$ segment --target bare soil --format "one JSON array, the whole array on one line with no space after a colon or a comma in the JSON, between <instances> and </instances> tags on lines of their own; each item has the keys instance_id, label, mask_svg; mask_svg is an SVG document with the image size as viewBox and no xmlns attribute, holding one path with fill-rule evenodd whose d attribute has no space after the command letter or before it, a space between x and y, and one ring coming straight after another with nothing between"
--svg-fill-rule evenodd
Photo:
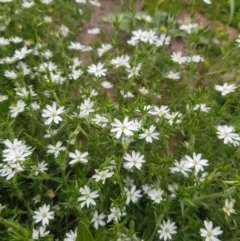
<instances>
[{"instance_id":1,"label":"bare soil","mask_svg":"<svg viewBox=\"0 0 240 241\"><path fill-rule=\"evenodd\" d=\"M85 23L81 30L81 31L78 36L78 40L82 43L88 45L86 44L90 44L92 41L96 40L97 36L89 34L87 34L87 30L94 27L99 27L101 22L102 18L107 16L107 15L116 13L120 12L123 4L123 0L101 0L101 6L99 7L94 7L93 12L91 18L89 22ZM104 32L104 33L107 37L109 35L109 31L111 31L110 27L105 27Z\"/></svg>"}]
</instances>

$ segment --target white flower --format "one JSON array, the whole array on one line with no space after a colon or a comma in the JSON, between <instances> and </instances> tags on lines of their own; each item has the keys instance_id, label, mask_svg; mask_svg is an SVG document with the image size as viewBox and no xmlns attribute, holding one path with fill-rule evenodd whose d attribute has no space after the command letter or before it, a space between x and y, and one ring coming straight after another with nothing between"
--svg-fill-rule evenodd
<instances>
[{"instance_id":1,"label":"white flower","mask_svg":"<svg viewBox=\"0 0 240 241\"><path fill-rule=\"evenodd\" d=\"M66 77L61 76L61 75L60 71L55 72L57 73L49 72L49 75L44 75L43 77L47 83L48 82L49 82L62 85L66 80Z\"/></svg>"},{"instance_id":2,"label":"white flower","mask_svg":"<svg viewBox=\"0 0 240 241\"><path fill-rule=\"evenodd\" d=\"M48 60L49 59L53 56L53 54L51 50L45 50L45 51L40 54L44 57L44 58Z\"/></svg>"},{"instance_id":3,"label":"white flower","mask_svg":"<svg viewBox=\"0 0 240 241\"><path fill-rule=\"evenodd\" d=\"M235 84L231 84L225 83L222 85L215 85L215 89L220 92L221 92L221 95L224 96L228 95L230 93L234 92L237 87Z\"/></svg>"},{"instance_id":4,"label":"white flower","mask_svg":"<svg viewBox=\"0 0 240 241\"><path fill-rule=\"evenodd\" d=\"M153 186L151 185L146 184L142 186L142 191L143 189L144 194L148 194L151 189L153 189Z\"/></svg>"},{"instance_id":5,"label":"white flower","mask_svg":"<svg viewBox=\"0 0 240 241\"><path fill-rule=\"evenodd\" d=\"M83 73L82 70L78 69L72 69L72 71L69 75L69 77L73 79L73 80L77 80L82 74Z\"/></svg>"},{"instance_id":6,"label":"white flower","mask_svg":"<svg viewBox=\"0 0 240 241\"><path fill-rule=\"evenodd\" d=\"M138 76L141 69L142 64L141 63L136 66L131 67L133 68L126 68L126 70L128 73L128 77L129 79L135 76Z\"/></svg>"},{"instance_id":7,"label":"white flower","mask_svg":"<svg viewBox=\"0 0 240 241\"><path fill-rule=\"evenodd\" d=\"M40 109L40 105L36 102L32 102L30 105L30 107L33 109L31 110L36 110Z\"/></svg>"},{"instance_id":8,"label":"white flower","mask_svg":"<svg viewBox=\"0 0 240 241\"><path fill-rule=\"evenodd\" d=\"M148 30L150 31L145 31L145 32L144 36L145 35L143 40L145 41L142 41L150 44L155 44L158 38L158 37L155 31L153 30Z\"/></svg>"},{"instance_id":9,"label":"white flower","mask_svg":"<svg viewBox=\"0 0 240 241\"><path fill-rule=\"evenodd\" d=\"M54 219L54 211L50 211L50 205L47 205L45 204L39 208L38 211L34 211L34 215L33 218L35 222L35 223L42 222L43 227L44 226L49 224L49 220Z\"/></svg>"},{"instance_id":10,"label":"white flower","mask_svg":"<svg viewBox=\"0 0 240 241\"><path fill-rule=\"evenodd\" d=\"M31 69L30 68L27 64L23 62L19 62L17 65L17 67L20 71L22 75L23 74L25 76L29 75L31 73Z\"/></svg>"},{"instance_id":11,"label":"white flower","mask_svg":"<svg viewBox=\"0 0 240 241\"><path fill-rule=\"evenodd\" d=\"M103 44L105 43L101 44L101 45L97 50L98 55L100 58L103 54L111 49L112 49L112 45L110 44Z\"/></svg>"},{"instance_id":12,"label":"white flower","mask_svg":"<svg viewBox=\"0 0 240 241\"><path fill-rule=\"evenodd\" d=\"M101 181L102 181L102 184L105 184L106 179L112 177L114 173L111 171L107 169L107 170L100 171L96 169L95 170L96 174L93 175L92 178L95 179L96 182Z\"/></svg>"},{"instance_id":13,"label":"white flower","mask_svg":"<svg viewBox=\"0 0 240 241\"><path fill-rule=\"evenodd\" d=\"M213 2L210 0L203 0L205 3L210 4Z\"/></svg>"},{"instance_id":14,"label":"white flower","mask_svg":"<svg viewBox=\"0 0 240 241\"><path fill-rule=\"evenodd\" d=\"M166 76L166 78L171 79L177 80L180 79L180 72L176 72L170 71Z\"/></svg>"},{"instance_id":15,"label":"white flower","mask_svg":"<svg viewBox=\"0 0 240 241\"><path fill-rule=\"evenodd\" d=\"M48 145L47 148L47 153L50 154L54 154L54 156L56 159L59 155L61 151L65 151L66 149L66 147L61 145L64 144L60 141L58 141L55 146L53 145Z\"/></svg>"},{"instance_id":16,"label":"white flower","mask_svg":"<svg viewBox=\"0 0 240 241\"><path fill-rule=\"evenodd\" d=\"M108 119L103 115L96 114L94 118L92 120L95 124L101 126L102 127L106 127L108 122Z\"/></svg>"},{"instance_id":17,"label":"white flower","mask_svg":"<svg viewBox=\"0 0 240 241\"><path fill-rule=\"evenodd\" d=\"M79 189L79 193L80 192L82 196L78 198L78 201L82 203L80 203L81 208L83 208L85 206L89 207L90 206L95 206L96 204L96 203L94 199L97 199L95 198L99 197L98 191L93 191L92 193L90 189L86 184L84 187Z\"/></svg>"},{"instance_id":18,"label":"white flower","mask_svg":"<svg viewBox=\"0 0 240 241\"><path fill-rule=\"evenodd\" d=\"M233 144L235 146L236 146L240 145L240 135L236 133L234 133L235 130L233 126L222 125L218 125L220 126L217 126L217 134L219 139L223 139L225 145L226 144L230 143Z\"/></svg>"},{"instance_id":19,"label":"white flower","mask_svg":"<svg viewBox=\"0 0 240 241\"><path fill-rule=\"evenodd\" d=\"M24 40L20 37L16 36L15 37L11 37L10 40L12 42L18 44L16 43L20 43Z\"/></svg>"},{"instance_id":20,"label":"white flower","mask_svg":"<svg viewBox=\"0 0 240 241\"><path fill-rule=\"evenodd\" d=\"M80 50L84 51L86 47L86 46L78 42L70 42L69 46L68 44L68 49L73 50Z\"/></svg>"},{"instance_id":21,"label":"white flower","mask_svg":"<svg viewBox=\"0 0 240 241\"><path fill-rule=\"evenodd\" d=\"M171 37L166 35L167 34L162 33L164 34L162 34L156 39L155 40L154 45L157 47L165 45L169 45L170 43Z\"/></svg>"},{"instance_id":22,"label":"white flower","mask_svg":"<svg viewBox=\"0 0 240 241\"><path fill-rule=\"evenodd\" d=\"M142 127L142 120L138 119L134 119L134 124L135 124L137 129L141 129Z\"/></svg>"},{"instance_id":23,"label":"white flower","mask_svg":"<svg viewBox=\"0 0 240 241\"><path fill-rule=\"evenodd\" d=\"M235 213L234 206L235 201L234 199L230 199L226 198L225 201L224 208L223 206L223 210L229 217L230 215Z\"/></svg>"},{"instance_id":24,"label":"white flower","mask_svg":"<svg viewBox=\"0 0 240 241\"><path fill-rule=\"evenodd\" d=\"M134 134L133 131L137 131L138 129L138 128L134 122L135 121L130 121L129 122L128 117L125 117L123 122L115 118L114 119L114 123L111 124L113 128L112 127L111 132L116 132L116 137L117 139L121 137L122 133L123 134L127 136L132 136Z\"/></svg>"},{"instance_id":25,"label":"white flower","mask_svg":"<svg viewBox=\"0 0 240 241\"><path fill-rule=\"evenodd\" d=\"M29 85L28 88L24 87L18 86L15 88L14 89L16 93L17 96L24 98L29 96L34 97L38 95L34 92L33 87L32 85Z\"/></svg>"},{"instance_id":26,"label":"white flower","mask_svg":"<svg viewBox=\"0 0 240 241\"><path fill-rule=\"evenodd\" d=\"M94 89L92 89L89 94L90 97L97 96L98 94L98 92Z\"/></svg>"},{"instance_id":27,"label":"white flower","mask_svg":"<svg viewBox=\"0 0 240 241\"><path fill-rule=\"evenodd\" d=\"M178 63L178 64L182 64L188 62L188 58L183 56L182 57L182 52L178 51L179 52L173 52L171 56L172 61Z\"/></svg>"},{"instance_id":28,"label":"white flower","mask_svg":"<svg viewBox=\"0 0 240 241\"><path fill-rule=\"evenodd\" d=\"M238 35L235 41L238 45L239 48L240 46L240 35Z\"/></svg>"},{"instance_id":29,"label":"white flower","mask_svg":"<svg viewBox=\"0 0 240 241\"><path fill-rule=\"evenodd\" d=\"M8 96L6 95L1 95L0 93L0 102L2 102L8 99Z\"/></svg>"},{"instance_id":30,"label":"white flower","mask_svg":"<svg viewBox=\"0 0 240 241\"><path fill-rule=\"evenodd\" d=\"M12 79L16 79L18 76L15 71L13 71L5 70L4 72L4 76L7 78Z\"/></svg>"},{"instance_id":31,"label":"white flower","mask_svg":"<svg viewBox=\"0 0 240 241\"><path fill-rule=\"evenodd\" d=\"M42 162L38 162L37 165L33 166L32 168L34 175L39 175L39 173L44 173L48 170L48 166L47 168L48 164L44 161L40 161Z\"/></svg>"},{"instance_id":32,"label":"white flower","mask_svg":"<svg viewBox=\"0 0 240 241\"><path fill-rule=\"evenodd\" d=\"M27 49L27 47L25 46L20 49L15 51L13 56L12 59L14 61L20 60L24 58L31 53L32 53L32 49Z\"/></svg>"},{"instance_id":33,"label":"white flower","mask_svg":"<svg viewBox=\"0 0 240 241\"><path fill-rule=\"evenodd\" d=\"M59 34L64 37L66 37L69 33L69 28L67 26L63 25L61 25L59 29Z\"/></svg>"},{"instance_id":34,"label":"white flower","mask_svg":"<svg viewBox=\"0 0 240 241\"><path fill-rule=\"evenodd\" d=\"M101 6L101 2L100 4L99 0L89 0L89 3L94 6L96 7L100 7Z\"/></svg>"},{"instance_id":35,"label":"white flower","mask_svg":"<svg viewBox=\"0 0 240 241\"><path fill-rule=\"evenodd\" d=\"M179 172L183 174L186 178L188 175L188 173L186 173L190 171L190 167L187 166L185 161L183 160L180 161L180 162L176 160L174 162L174 166L172 167L170 167L170 172L173 173Z\"/></svg>"},{"instance_id":36,"label":"white flower","mask_svg":"<svg viewBox=\"0 0 240 241\"><path fill-rule=\"evenodd\" d=\"M7 148L3 150L3 157L4 157L3 161L12 164L16 164L16 163L25 161L25 160L28 156L32 154L32 152L31 148L26 145L23 141L16 139L14 139L12 143L8 138L7 140L3 141L4 144Z\"/></svg>"},{"instance_id":37,"label":"white flower","mask_svg":"<svg viewBox=\"0 0 240 241\"><path fill-rule=\"evenodd\" d=\"M38 238L45 237L51 232L44 230L47 228L44 226L40 226L39 229L33 229L32 238L38 240L40 239Z\"/></svg>"},{"instance_id":38,"label":"white flower","mask_svg":"<svg viewBox=\"0 0 240 241\"><path fill-rule=\"evenodd\" d=\"M18 100L15 106L10 106L10 115L11 117L15 117L20 113L22 113L25 109L26 105L24 101L20 100Z\"/></svg>"},{"instance_id":39,"label":"white flower","mask_svg":"<svg viewBox=\"0 0 240 241\"><path fill-rule=\"evenodd\" d=\"M97 28L92 28L87 30L88 35L89 34L96 35L100 33L100 28L95 27Z\"/></svg>"},{"instance_id":40,"label":"white flower","mask_svg":"<svg viewBox=\"0 0 240 241\"><path fill-rule=\"evenodd\" d=\"M12 0L0 0L0 2L5 3L14 1Z\"/></svg>"},{"instance_id":41,"label":"white flower","mask_svg":"<svg viewBox=\"0 0 240 241\"><path fill-rule=\"evenodd\" d=\"M181 123L181 119L180 119L182 115L183 114L177 111L176 112L168 113L166 114L165 118L168 119L169 124L172 125L175 123L176 124L177 124Z\"/></svg>"},{"instance_id":42,"label":"white flower","mask_svg":"<svg viewBox=\"0 0 240 241\"><path fill-rule=\"evenodd\" d=\"M129 91L125 92L124 90L120 90L120 94L124 97L122 98L133 98L134 96L134 94L133 93Z\"/></svg>"},{"instance_id":43,"label":"white flower","mask_svg":"<svg viewBox=\"0 0 240 241\"><path fill-rule=\"evenodd\" d=\"M200 182L204 182L206 179L208 175L208 172L204 172L199 175L199 179L196 181Z\"/></svg>"},{"instance_id":44,"label":"white flower","mask_svg":"<svg viewBox=\"0 0 240 241\"><path fill-rule=\"evenodd\" d=\"M15 162L17 163L10 163L4 164L0 164L0 174L2 177L6 177L6 180L10 180L12 178L19 172L25 171L24 170L22 166L19 162Z\"/></svg>"},{"instance_id":45,"label":"white flower","mask_svg":"<svg viewBox=\"0 0 240 241\"><path fill-rule=\"evenodd\" d=\"M36 4L32 1L30 0L23 0L22 4L20 5L24 8L30 8Z\"/></svg>"},{"instance_id":46,"label":"white flower","mask_svg":"<svg viewBox=\"0 0 240 241\"><path fill-rule=\"evenodd\" d=\"M87 152L83 152L83 153L77 150L76 149L74 154L74 152L70 152L69 155L69 156L72 160L68 163L71 165L75 165L73 164L79 163L86 164L88 162L88 158L87 160L86 156L87 158L89 153Z\"/></svg>"},{"instance_id":47,"label":"white flower","mask_svg":"<svg viewBox=\"0 0 240 241\"><path fill-rule=\"evenodd\" d=\"M0 59L0 64L5 64L3 63L12 64L14 62L13 58L7 57Z\"/></svg>"},{"instance_id":48,"label":"white flower","mask_svg":"<svg viewBox=\"0 0 240 241\"><path fill-rule=\"evenodd\" d=\"M126 42L131 45L136 46L140 41L145 42L145 39L146 31L144 31L140 29L132 31L132 35L131 39Z\"/></svg>"},{"instance_id":49,"label":"white flower","mask_svg":"<svg viewBox=\"0 0 240 241\"><path fill-rule=\"evenodd\" d=\"M153 110L150 110L148 113L152 115L155 115L159 117L165 117L169 112L169 107L164 105L163 105L159 107L157 106L153 106Z\"/></svg>"},{"instance_id":50,"label":"white flower","mask_svg":"<svg viewBox=\"0 0 240 241\"><path fill-rule=\"evenodd\" d=\"M49 4L53 2L53 0L40 0L42 4Z\"/></svg>"},{"instance_id":51,"label":"white flower","mask_svg":"<svg viewBox=\"0 0 240 241\"><path fill-rule=\"evenodd\" d=\"M117 68L121 66L126 66L124 67L130 68L129 62L130 58L128 55L122 55L124 56L119 56L111 60L110 63L116 67L114 68Z\"/></svg>"},{"instance_id":52,"label":"white flower","mask_svg":"<svg viewBox=\"0 0 240 241\"><path fill-rule=\"evenodd\" d=\"M164 241L171 240L172 240L172 235L173 235L177 233L176 230L177 228L175 222L171 222L169 219L165 222L164 220L163 222L160 226L161 229L157 231L159 234L159 239L163 239Z\"/></svg>"},{"instance_id":53,"label":"white flower","mask_svg":"<svg viewBox=\"0 0 240 241\"><path fill-rule=\"evenodd\" d=\"M66 238L65 236L64 241L75 241L77 237L77 228L73 231L74 230L70 230L70 231L66 233Z\"/></svg>"},{"instance_id":54,"label":"white flower","mask_svg":"<svg viewBox=\"0 0 240 241\"><path fill-rule=\"evenodd\" d=\"M72 60L73 64L72 67L75 68L80 67L82 63L82 62L78 57L74 57Z\"/></svg>"},{"instance_id":55,"label":"white flower","mask_svg":"<svg viewBox=\"0 0 240 241\"><path fill-rule=\"evenodd\" d=\"M123 233L119 233L117 237L116 241L133 241L133 239L129 237L125 234ZM143 241L142 239L141 241Z\"/></svg>"},{"instance_id":56,"label":"white flower","mask_svg":"<svg viewBox=\"0 0 240 241\"><path fill-rule=\"evenodd\" d=\"M107 76L106 75L107 69L103 67L105 66L101 63L100 63L95 64L97 65L93 64L89 66L88 67L88 73L95 75L97 77Z\"/></svg>"},{"instance_id":57,"label":"white flower","mask_svg":"<svg viewBox=\"0 0 240 241\"><path fill-rule=\"evenodd\" d=\"M147 88L143 87L139 88L138 90L142 95L146 95L149 94L149 90Z\"/></svg>"},{"instance_id":58,"label":"white flower","mask_svg":"<svg viewBox=\"0 0 240 241\"><path fill-rule=\"evenodd\" d=\"M104 220L106 216L107 215L105 215L102 213L98 214L98 211L95 211L93 214L91 221L91 224L92 222L94 227L96 230L100 227L98 226L105 226L106 224L106 222Z\"/></svg>"},{"instance_id":59,"label":"white flower","mask_svg":"<svg viewBox=\"0 0 240 241\"><path fill-rule=\"evenodd\" d=\"M191 57L191 61L195 63L199 63L204 61L204 58L202 56L198 55L194 55Z\"/></svg>"},{"instance_id":60,"label":"white flower","mask_svg":"<svg viewBox=\"0 0 240 241\"><path fill-rule=\"evenodd\" d=\"M193 109L195 112L195 110L199 110L203 112L208 113L211 108L206 106L205 102L204 104L196 104Z\"/></svg>"},{"instance_id":61,"label":"white flower","mask_svg":"<svg viewBox=\"0 0 240 241\"><path fill-rule=\"evenodd\" d=\"M53 121L56 125L57 124L62 121L62 117L61 119L60 114L64 113L64 107L62 106L61 105L58 109L57 106L56 102L53 102L52 106L48 105L47 104L46 109L43 109L42 117L46 118L46 121L43 123L46 125L50 125Z\"/></svg>"},{"instance_id":62,"label":"white flower","mask_svg":"<svg viewBox=\"0 0 240 241\"><path fill-rule=\"evenodd\" d=\"M135 167L139 170L141 169L142 165L142 164L146 162L144 159L144 155L140 155L142 154L139 152L132 151L131 154L127 153L125 154L123 158L126 161L123 164L124 168L129 170L133 168L134 167Z\"/></svg>"},{"instance_id":63,"label":"white flower","mask_svg":"<svg viewBox=\"0 0 240 241\"><path fill-rule=\"evenodd\" d=\"M204 166L208 166L208 160L204 159L202 159L202 154L196 154L194 151L193 156L194 157L191 157L187 155L186 154L184 158L185 166L188 168L195 168L195 172L198 173L200 171L204 171Z\"/></svg>"},{"instance_id":64,"label":"white flower","mask_svg":"<svg viewBox=\"0 0 240 241\"><path fill-rule=\"evenodd\" d=\"M58 130L49 129L47 130L46 131L46 135L45 133L44 138L49 139L56 135L58 132Z\"/></svg>"},{"instance_id":65,"label":"white flower","mask_svg":"<svg viewBox=\"0 0 240 241\"><path fill-rule=\"evenodd\" d=\"M176 192L178 189L178 184L176 183L172 183L174 184L170 184L168 185L168 189L171 193L170 196L171 198L175 198L176 196Z\"/></svg>"},{"instance_id":66,"label":"white flower","mask_svg":"<svg viewBox=\"0 0 240 241\"><path fill-rule=\"evenodd\" d=\"M163 196L164 192L163 190L159 188L157 189L153 188L155 189L150 189L147 194L148 194L149 197L153 202L158 204L163 200Z\"/></svg>"},{"instance_id":67,"label":"white flower","mask_svg":"<svg viewBox=\"0 0 240 241\"><path fill-rule=\"evenodd\" d=\"M145 13L141 12L137 12L135 15L136 19L141 20L143 20L147 22L152 22L152 17L149 15Z\"/></svg>"},{"instance_id":68,"label":"white flower","mask_svg":"<svg viewBox=\"0 0 240 241\"><path fill-rule=\"evenodd\" d=\"M89 114L95 111L94 108L94 103L88 98L89 99L85 99L83 103L81 103L81 104L78 108L80 109L79 116L81 118L88 116Z\"/></svg>"},{"instance_id":69,"label":"white flower","mask_svg":"<svg viewBox=\"0 0 240 241\"><path fill-rule=\"evenodd\" d=\"M102 81L101 84L101 86L105 89L111 89L113 86L112 82L108 81L104 80L106 81Z\"/></svg>"},{"instance_id":70,"label":"white flower","mask_svg":"<svg viewBox=\"0 0 240 241\"><path fill-rule=\"evenodd\" d=\"M150 129L143 129L144 133L140 134L139 137L140 139L144 139L147 141L145 142L152 143L153 141L153 139L157 139L155 140L159 139L158 137L159 133L158 132L154 132L156 128L156 126L152 125L148 128Z\"/></svg>"},{"instance_id":71,"label":"white flower","mask_svg":"<svg viewBox=\"0 0 240 241\"><path fill-rule=\"evenodd\" d=\"M194 23L189 23L191 24L184 24L179 27L179 29L187 32L187 34L190 34L197 31L198 29L198 24Z\"/></svg>"},{"instance_id":72,"label":"white flower","mask_svg":"<svg viewBox=\"0 0 240 241\"><path fill-rule=\"evenodd\" d=\"M128 188L124 187L125 194L127 197L126 204L128 205L130 202L137 203L138 200L142 197L141 190L136 190L136 186L134 185L133 185L130 190Z\"/></svg>"},{"instance_id":73,"label":"white flower","mask_svg":"<svg viewBox=\"0 0 240 241\"><path fill-rule=\"evenodd\" d=\"M45 72L49 71L51 73L52 71L56 71L58 70L58 66L54 63L50 61L48 62L44 62L40 64L38 69L39 71L39 72L43 73L41 72Z\"/></svg>"},{"instance_id":74,"label":"white flower","mask_svg":"<svg viewBox=\"0 0 240 241\"><path fill-rule=\"evenodd\" d=\"M5 46L10 44L10 43L9 39L2 37L0 37L0 46Z\"/></svg>"},{"instance_id":75,"label":"white flower","mask_svg":"<svg viewBox=\"0 0 240 241\"><path fill-rule=\"evenodd\" d=\"M206 229L201 228L200 231L200 233L201 237L205 238L205 241L221 241L215 236L217 236L223 233L223 232L220 227L213 228L213 224L212 221L206 221L205 219L204 224Z\"/></svg>"},{"instance_id":76,"label":"white flower","mask_svg":"<svg viewBox=\"0 0 240 241\"><path fill-rule=\"evenodd\" d=\"M75 0L76 3L86 4L87 2L87 0Z\"/></svg>"},{"instance_id":77,"label":"white flower","mask_svg":"<svg viewBox=\"0 0 240 241\"><path fill-rule=\"evenodd\" d=\"M114 206L110 208L110 214L108 216L107 223L111 222L113 220L114 222L118 222L124 214L124 213L121 212L120 208L116 207L114 207Z\"/></svg>"}]
</instances>

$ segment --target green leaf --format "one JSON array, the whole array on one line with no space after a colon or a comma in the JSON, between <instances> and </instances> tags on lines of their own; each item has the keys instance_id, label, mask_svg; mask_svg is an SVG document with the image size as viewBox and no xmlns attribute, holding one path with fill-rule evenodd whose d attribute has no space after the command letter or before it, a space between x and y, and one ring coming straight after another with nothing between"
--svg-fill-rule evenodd
<instances>
[{"instance_id":1,"label":"green leaf","mask_svg":"<svg viewBox=\"0 0 240 241\"><path fill-rule=\"evenodd\" d=\"M235 8L235 0L229 0L229 3L230 11L228 24L230 24L234 16Z\"/></svg>"},{"instance_id":2,"label":"green leaf","mask_svg":"<svg viewBox=\"0 0 240 241\"><path fill-rule=\"evenodd\" d=\"M126 31L130 31L131 22L133 21L133 15L129 13L121 13L117 14L110 14L103 18L102 19L103 22L110 23L119 27L119 29Z\"/></svg>"},{"instance_id":3,"label":"green leaf","mask_svg":"<svg viewBox=\"0 0 240 241\"><path fill-rule=\"evenodd\" d=\"M168 17L169 17L167 13L163 11L156 11L154 17L154 21L155 25L159 27L160 25L165 23L166 22Z\"/></svg>"},{"instance_id":4,"label":"green leaf","mask_svg":"<svg viewBox=\"0 0 240 241\"><path fill-rule=\"evenodd\" d=\"M77 229L77 237L76 241L94 241L93 237L90 232L87 226L84 222L80 221Z\"/></svg>"},{"instance_id":5,"label":"green leaf","mask_svg":"<svg viewBox=\"0 0 240 241\"><path fill-rule=\"evenodd\" d=\"M95 236L95 240L102 241L111 240L111 236L109 232L103 229L98 229L96 232Z\"/></svg>"},{"instance_id":6,"label":"green leaf","mask_svg":"<svg viewBox=\"0 0 240 241\"><path fill-rule=\"evenodd\" d=\"M7 117L7 116L9 112L9 107L10 103L7 101L3 101L5 102L0 102L0 115L6 117Z\"/></svg>"},{"instance_id":7,"label":"green leaf","mask_svg":"<svg viewBox=\"0 0 240 241\"><path fill-rule=\"evenodd\" d=\"M2 224L6 226L7 227L12 229L12 233L10 233L10 234L14 235L15 240L28 240L31 236L31 235L28 229L23 227L18 223L14 221L1 218L0 219L0 224Z\"/></svg>"}]
</instances>

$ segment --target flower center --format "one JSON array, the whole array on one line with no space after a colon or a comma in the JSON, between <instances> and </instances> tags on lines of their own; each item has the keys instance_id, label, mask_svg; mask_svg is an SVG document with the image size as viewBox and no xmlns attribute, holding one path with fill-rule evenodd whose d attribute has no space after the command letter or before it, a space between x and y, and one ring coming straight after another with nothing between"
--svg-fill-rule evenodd
<instances>
[{"instance_id":1,"label":"flower center","mask_svg":"<svg viewBox=\"0 0 240 241\"><path fill-rule=\"evenodd\" d=\"M164 231L165 233L169 233L170 232L169 228L165 228Z\"/></svg>"},{"instance_id":2,"label":"flower center","mask_svg":"<svg viewBox=\"0 0 240 241\"><path fill-rule=\"evenodd\" d=\"M212 236L212 232L211 231L207 231L207 237L211 238Z\"/></svg>"},{"instance_id":3,"label":"flower center","mask_svg":"<svg viewBox=\"0 0 240 241\"><path fill-rule=\"evenodd\" d=\"M225 132L223 133L224 137L229 137L229 133L227 132Z\"/></svg>"},{"instance_id":4,"label":"flower center","mask_svg":"<svg viewBox=\"0 0 240 241\"><path fill-rule=\"evenodd\" d=\"M86 199L90 199L90 194L86 194L85 197Z\"/></svg>"},{"instance_id":5,"label":"flower center","mask_svg":"<svg viewBox=\"0 0 240 241\"><path fill-rule=\"evenodd\" d=\"M124 131L127 129L125 125L124 124L121 128L123 132Z\"/></svg>"},{"instance_id":6,"label":"flower center","mask_svg":"<svg viewBox=\"0 0 240 241\"><path fill-rule=\"evenodd\" d=\"M57 113L56 112L52 112L52 116L53 118L57 116Z\"/></svg>"}]
</instances>

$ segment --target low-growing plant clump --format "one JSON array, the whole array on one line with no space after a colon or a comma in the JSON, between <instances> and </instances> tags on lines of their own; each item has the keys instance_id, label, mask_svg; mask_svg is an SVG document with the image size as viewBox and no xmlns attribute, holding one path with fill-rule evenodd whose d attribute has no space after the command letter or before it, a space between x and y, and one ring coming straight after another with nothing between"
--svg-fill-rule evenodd
<instances>
[{"instance_id":1,"label":"low-growing plant clump","mask_svg":"<svg viewBox=\"0 0 240 241\"><path fill-rule=\"evenodd\" d=\"M222 3L216 0L176 1L142 1L141 11L135 11L135 1L122 1L122 13L109 13L93 26L88 25L92 13L106 4L119 4L119 1L83 0L68 1L46 0L0 0L0 153L0 232L1 240L21 241L25 240L66 241L154 241L158 240L197 241L239 240L240 234L239 204L240 196L240 151L239 52L240 46L239 23L236 19L240 14L240 4L236 2ZM90 36L89 41L81 42L81 35Z\"/></svg>"}]
</instances>

